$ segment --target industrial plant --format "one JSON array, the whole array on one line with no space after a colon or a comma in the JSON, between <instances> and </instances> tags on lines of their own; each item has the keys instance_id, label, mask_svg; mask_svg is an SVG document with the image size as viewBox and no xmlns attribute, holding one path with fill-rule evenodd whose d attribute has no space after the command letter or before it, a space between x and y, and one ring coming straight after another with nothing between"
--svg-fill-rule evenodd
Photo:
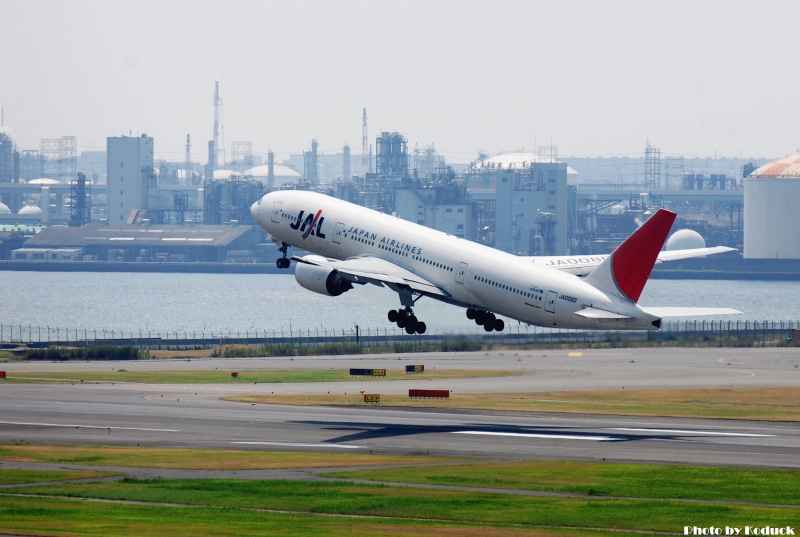
<instances>
[{"instance_id":1,"label":"industrial plant","mask_svg":"<svg viewBox=\"0 0 800 537\"><path fill-rule=\"evenodd\" d=\"M295 189L319 192L517 255L608 254L660 206L679 213L674 231L690 230L693 243L737 247L740 257L759 259L800 259L796 206L800 200L800 155L780 159L666 156L648 141L639 157L589 157L561 155L554 144L490 155L479 152L469 163L448 162L432 143L412 143L402 132L381 132L370 138L366 108L353 119L363 127L360 155L347 144L322 153L323 142L311 137L306 151L288 156L277 164L273 151L255 152L252 141L235 141L226 147L219 79L213 91L213 126L209 120L210 139L199 144L204 150L194 153L191 135L185 137L185 158L179 161L157 160L156 139L143 133L107 137L106 151L79 151L76 136L41 140L39 148L20 148L5 131L0 131L0 258L12 261L67 261L137 263L193 262L198 263L271 264L281 253L250 217L251 204L273 190Z\"/></svg>"}]
</instances>

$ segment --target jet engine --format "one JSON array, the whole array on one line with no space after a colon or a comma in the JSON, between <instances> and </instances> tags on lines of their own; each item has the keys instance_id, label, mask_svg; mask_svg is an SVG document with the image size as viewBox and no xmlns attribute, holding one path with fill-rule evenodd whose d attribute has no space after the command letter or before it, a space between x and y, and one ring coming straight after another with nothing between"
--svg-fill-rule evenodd
<instances>
[{"instance_id":1,"label":"jet engine","mask_svg":"<svg viewBox=\"0 0 800 537\"><path fill-rule=\"evenodd\" d=\"M299 285L311 291L328 296L338 296L347 291L353 288L352 283L345 278L333 268L309 264L300 262L296 264L295 273L295 278Z\"/></svg>"}]
</instances>

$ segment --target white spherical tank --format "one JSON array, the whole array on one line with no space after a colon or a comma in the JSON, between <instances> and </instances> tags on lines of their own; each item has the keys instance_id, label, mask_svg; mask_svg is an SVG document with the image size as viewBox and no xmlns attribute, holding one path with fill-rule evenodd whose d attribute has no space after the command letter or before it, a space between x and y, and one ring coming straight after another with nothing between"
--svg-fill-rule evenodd
<instances>
[{"instance_id":1,"label":"white spherical tank","mask_svg":"<svg viewBox=\"0 0 800 537\"><path fill-rule=\"evenodd\" d=\"M800 152L774 161L760 168L744 180L744 258L755 258L800 259L800 181Z\"/></svg>"},{"instance_id":2,"label":"white spherical tank","mask_svg":"<svg viewBox=\"0 0 800 537\"><path fill-rule=\"evenodd\" d=\"M42 210L37 206L31 205L27 205L22 207L18 213L20 215L42 215Z\"/></svg>"},{"instance_id":3,"label":"white spherical tank","mask_svg":"<svg viewBox=\"0 0 800 537\"><path fill-rule=\"evenodd\" d=\"M682 229L677 231L667 240L666 247L667 252L668 251L690 249L705 248L706 246L704 238L696 231L688 229Z\"/></svg>"},{"instance_id":4,"label":"white spherical tank","mask_svg":"<svg viewBox=\"0 0 800 537\"><path fill-rule=\"evenodd\" d=\"M286 166L276 164L273 166L274 186L281 186L285 184L299 182L302 178L302 174ZM248 169L245 174L265 184L268 184L268 165L261 165L256 167Z\"/></svg>"},{"instance_id":5,"label":"white spherical tank","mask_svg":"<svg viewBox=\"0 0 800 537\"><path fill-rule=\"evenodd\" d=\"M12 214L11 211L8 206L1 202L0 203L0 215L8 215Z\"/></svg>"}]
</instances>

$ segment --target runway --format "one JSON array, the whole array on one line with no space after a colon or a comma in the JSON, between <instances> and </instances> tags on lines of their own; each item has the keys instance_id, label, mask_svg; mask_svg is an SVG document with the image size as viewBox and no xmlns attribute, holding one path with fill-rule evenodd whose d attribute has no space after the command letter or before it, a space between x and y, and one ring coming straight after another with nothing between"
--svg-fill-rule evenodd
<instances>
[{"instance_id":1,"label":"runway","mask_svg":"<svg viewBox=\"0 0 800 537\"><path fill-rule=\"evenodd\" d=\"M111 386L47 386L16 385L3 387L3 415L0 421L0 443L28 442L85 445L112 445L292 451L361 452L495 458L505 460L558 460L619 461L784 468L800 468L800 432L796 424L736 421L549 414L533 414L379 408L300 407L223 402L216 399L165 390L164 397L144 388L114 391Z\"/></svg>"},{"instance_id":2,"label":"runway","mask_svg":"<svg viewBox=\"0 0 800 537\"><path fill-rule=\"evenodd\" d=\"M535 351L422 355L205 360L110 363L32 363L2 364L5 371L72 370L76 372L116 368L137 369L318 369L374 366L398 369L405 363L424 363L426 368L443 367L454 369L522 369L525 375L500 378L371 382L356 380L336 383L163 385L131 384L0 384L0 443L26 442L83 445L111 445L291 451L360 452L490 458L504 460L574 460L790 468L800 468L800 427L795 423L586 415L369 407L303 407L223 402L222 395L249 393L315 393L357 391L366 385L373 391L397 394L414 387L448 388L457 391L516 391L713 386L790 386L800 384L798 349L624 349L602 351Z\"/></svg>"}]
</instances>

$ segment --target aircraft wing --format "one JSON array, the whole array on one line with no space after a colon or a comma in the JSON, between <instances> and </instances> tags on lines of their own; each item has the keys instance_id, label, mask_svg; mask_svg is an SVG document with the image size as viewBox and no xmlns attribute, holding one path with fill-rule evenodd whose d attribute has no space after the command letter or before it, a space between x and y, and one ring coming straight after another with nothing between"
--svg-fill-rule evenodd
<instances>
[{"instance_id":1,"label":"aircraft wing","mask_svg":"<svg viewBox=\"0 0 800 537\"><path fill-rule=\"evenodd\" d=\"M393 289L397 287L428 295L433 295L443 297L450 297L447 293L434 284L412 272L386 260L371 256L365 256L355 257L342 261L335 260L316 255L310 255L303 257L295 257L291 259L297 262L330 267L334 269L352 282L361 284L370 283L380 286L386 285Z\"/></svg>"},{"instance_id":2,"label":"aircraft wing","mask_svg":"<svg viewBox=\"0 0 800 537\"><path fill-rule=\"evenodd\" d=\"M589 255L579 256L536 256L524 258L539 266L544 266L569 273L578 276L585 276L591 273L609 255ZM717 254L736 250L730 247L718 246L717 247L664 251L660 251L656 260L656 264L665 262Z\"/></svg>"}]
</instances>

